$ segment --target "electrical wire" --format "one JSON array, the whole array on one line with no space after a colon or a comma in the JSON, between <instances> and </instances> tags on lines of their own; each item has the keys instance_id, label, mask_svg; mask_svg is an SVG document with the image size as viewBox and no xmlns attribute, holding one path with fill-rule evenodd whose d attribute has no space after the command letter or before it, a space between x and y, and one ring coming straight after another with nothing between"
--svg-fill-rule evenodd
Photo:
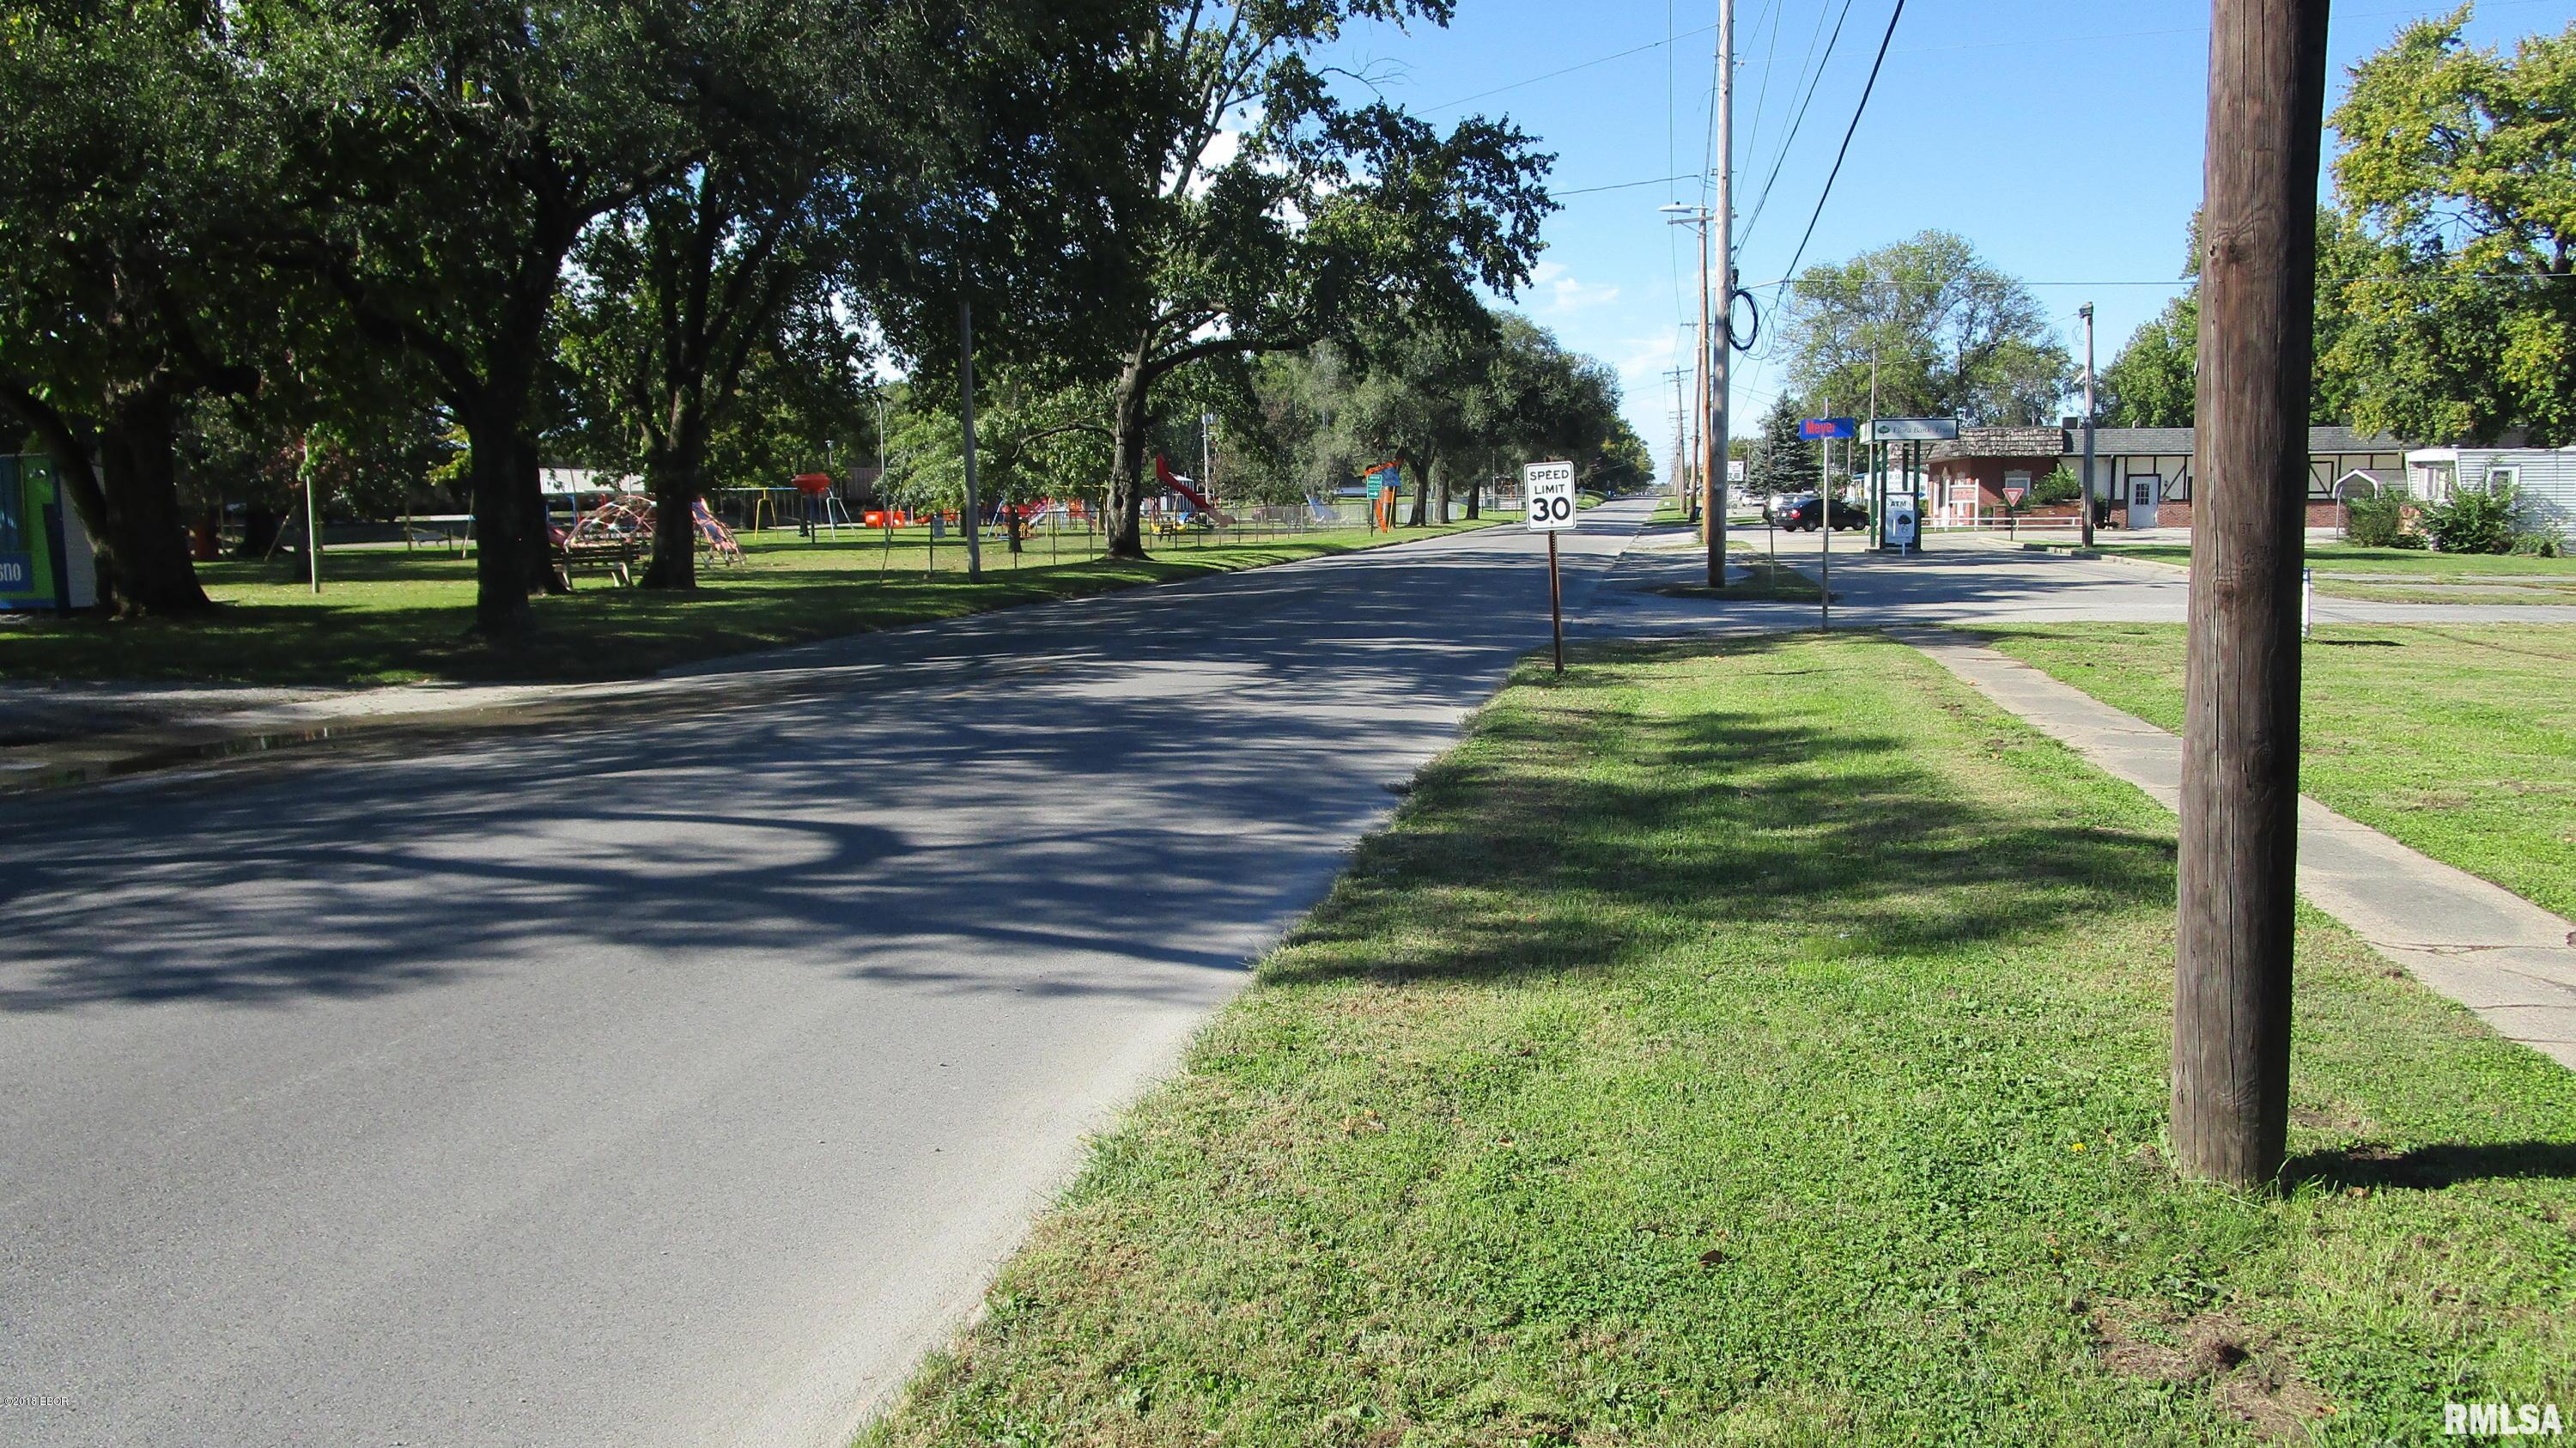
<instances>
[{"instance_id":1,"label":"electrical wire","mask_svg":"<svg viewBox=\"0 0 2576 1448\"><path fill-rule=\"evenodd\" d=\"M1760 219L1772 189L1778 178L1828 67L1852 5L1852 0L1845 0L1821 58L1817 61L1806 90L1754 205L1748 215L1739 244L1749 240Z\"/></svg>"},{"instance_id":2,"label":"electrical wire","mask_svg":"<svg viewBox=\"0 0 2576 1448\"><path fill-rule=\"evenodd\" d=\"M1796 276L1798 263L1810 241L1867 107L1903 11L1905 0L1896 0L1887 28L1851 121L1802 238L1786 270L1791 277Z\"/></svg>"}]
</instances>

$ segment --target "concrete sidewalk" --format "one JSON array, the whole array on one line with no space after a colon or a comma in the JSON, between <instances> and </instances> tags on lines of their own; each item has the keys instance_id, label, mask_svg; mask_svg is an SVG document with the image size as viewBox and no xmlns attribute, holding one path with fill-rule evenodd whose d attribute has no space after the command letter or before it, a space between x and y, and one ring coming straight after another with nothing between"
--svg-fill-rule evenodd
<instances>
[{"instance_id":1,"label":"concrete sidewalk","mask_svg":"<svg viewBox=\"0 0 2576 1448\"><path fill-rule=\"evenodd\" d=\"M2373 948L2431 988L2469 1007L2500 1033L2576 1069L2576 924L2486 881L2445 865L2303 796L2299 808L2298 888L2303 896L2359 933ZM2169 809L2178 809L2182 740L2017 660L1946 629L1890 629L1890 635L1921 649L1977 690L2113 775L2134 784Z\"/></svg>"}]
</instances>

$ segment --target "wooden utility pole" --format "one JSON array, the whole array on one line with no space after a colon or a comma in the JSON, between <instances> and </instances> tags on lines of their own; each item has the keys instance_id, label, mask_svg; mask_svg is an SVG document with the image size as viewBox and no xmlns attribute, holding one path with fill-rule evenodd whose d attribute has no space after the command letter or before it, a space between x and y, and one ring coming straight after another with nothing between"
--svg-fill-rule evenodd
<instances>
[{"instance_id":1,"label":"wooden utility pole","mask_svg":"<svg viewBox=\"0 0 2576 1448\"><path fill-rule=\"evenodd\" d=\"M1714 357L1702 352L1710 371L1705 484L1709 521L1705 536L1707 587L1718 590L1726 588L1729 508L1728 457L1732 300L1735 293L1735 272L1732 262L1732 117L1734 46L1734 0L1719 0L1716 51L1717 88L1714 145L1716 165L1712 216L1704 232L1704 247L1714 245L1718 278Z\"/></svg>"},{"instance_id":2,"label":"wooden utility pole","mask_svg":"<svg viewBox=\"0 0 2576 1448\"><path fill-rule=\"evenodd\" d=\"M2283 1164L2288 1094L2300 685L2299 609L2314 284L2314 210L2319 164L2329 0L2214 0L2202 227L2192 562L2180 827L2178 940L2171 1136L2181 1172L2247 1187L2273 1180Z\"/></svg>"},{"instance_id":3,"label":"wooden utility pole","mask_svg":"<svg viewBox=\"0 0 2576 1448\"><path fill-rule=\"evenodd\" d=\"M1709 369L1709 270L1708 231L1704 216L1696 228L1700 244L1699 273L1699 311L1695 340L1694 467L1699 485L1694 500L1695 507L1703 509L1701 529L1704 542L1710 535L1710 529L1722 526L1722 516L1710 503L1713 487L1705 467L1705 450L1712 380Z\"/></svg>"},{"instance_id":4,"label":"wooden utility pole","mask_svg":"<svg viewBox=\"0 0 2576 1448\"><path fill-rule=\"evenodd\" d=\"M1676 406L1674 416L1676 440L1673 456L1675 472L1674 480L1675 496L1686 523L1698 521L1699 500L1690 475L1689 460L1692 456L1690 414L1684 391L1684 382L1691 374L1691 369L1678 367L1667 371L1675 386Z\"/></svg>"}]
</instances>

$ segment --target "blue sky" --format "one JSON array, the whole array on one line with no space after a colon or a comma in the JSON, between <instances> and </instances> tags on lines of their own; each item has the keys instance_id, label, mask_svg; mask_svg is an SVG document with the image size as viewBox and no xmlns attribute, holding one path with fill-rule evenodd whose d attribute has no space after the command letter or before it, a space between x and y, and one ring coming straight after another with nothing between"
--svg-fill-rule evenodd
<instances>
[{"instance_id":1,"label":"blue sky","mask_svg":"<svg viewBox=\"0 0 2576 1448\"><path fill-rule=\"evenodd\" d=\"M1873 96L1800 265L1838 258L1933 227L1962 233L1991 261L2030 283L2080 358L2079 304L2094 302L2101 363L2180 288L2184 227L2200 195L2208 0L2131 0L2117 5L2044 0L1907 0ZM1629 417L1664 469L1672 450L1673 387L1663 374L1689 357L1682 328L1696 301L1695 259L1686 229L1666 225L1657 206L1702 199L1697 180L1621 185L1702 171L1708 163L1715 0L1611 0L1582 6L1524 0L1462 0L1448 29L1367 27L1350 32L1331 60L1372 74L1387 96L1440 123L1473 113L1508 114L1558 155L1552 180L1564 205L1547 225L1548 250L1520 308L1621 373ZM1782 144L1843 0L1738 0L1737 136L1739 269L1748 288L1784 277L1850 119L1895 0L1855 0L1794 141ZM2452 8L2387 0L2342 0L2332 19L2329 108L2341 94L2348 65L2382 46L2407 20ZM2484 46L2576 21L2576 0L2480 0L2468 37ZM1782 381L1766 345L1738 366L1733 402L1740 418L1767 409ZM1776 161L1780 176L1758 221L1745 222Z\"/></svg>"}]
</instances>

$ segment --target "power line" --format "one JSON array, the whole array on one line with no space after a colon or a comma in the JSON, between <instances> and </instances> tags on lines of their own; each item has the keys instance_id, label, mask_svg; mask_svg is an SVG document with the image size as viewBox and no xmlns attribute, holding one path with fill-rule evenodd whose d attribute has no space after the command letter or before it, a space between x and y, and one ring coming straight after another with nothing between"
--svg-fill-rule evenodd
<instances>
[{"instance_id":1,"label":"power line","mask_svg":"<svg viewBox=\"0 0 2576 1448\"><path fill-rule=\"evenodd\" d=\"M1549 191L1550 198L1558 198L1659 185L1692 177L1697 173L1678 173L1670 176L1563 190Z\"/></svg>"},{"instance_id":2,"label":"power line","mask_svg":"<svg viewBox=\"0 0 2576 1448\"><path fill-rule=\"evenodd\" d=\"M1853 0L1845 0L1821 57L1816 63L1807 88L1754 205L1746 220L1742 236L1737 239L1739 247L1748 243L1783 167L1831 60Z\"/></svg>"},{"instance_id":3,"label":"power line","mask_svg":"<svg viewBox=\"0 0 2576 1448\"><path fill-rule=\"evenodd\" d=\"M1896 0L1888 26L1851 121L1804 234L1786 270L1793 277L1797 271L1797 265L1812 236L1869 101L1904 7L1904 0Z\"/></svg>"},{"instance_id":4,"label":"power line","mask_svg":"<svg viewBox=\"0 0 2576 1448\"><path fill-rule=\"evenodd\" d=\"M1659 40L1567 66L1428 107L1426 113L1448 109L1604 64L1668 46L1680 40L1715 31L1716 27L1712 24Z\"/></svg>"}]
</instances>

